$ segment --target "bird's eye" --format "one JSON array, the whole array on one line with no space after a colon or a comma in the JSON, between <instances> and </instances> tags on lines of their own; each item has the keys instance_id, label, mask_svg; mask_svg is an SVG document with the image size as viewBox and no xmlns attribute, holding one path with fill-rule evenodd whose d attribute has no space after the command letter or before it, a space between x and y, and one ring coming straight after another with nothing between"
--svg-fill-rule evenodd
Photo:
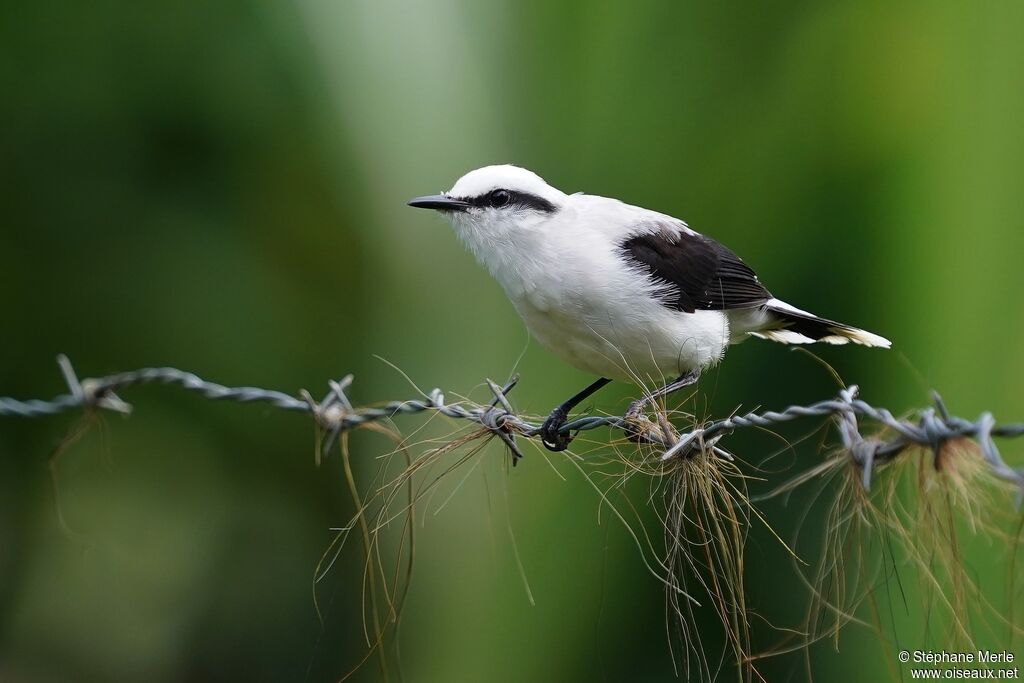
<instances>
[{"instance_id":1,"label":"bird's eye","mask_svg":"<svg viewBox=\"0 0 1024 683\"><path fill-rule=\"evenodd\" d=\"M494 208L500 208L509 204L512 198L510 193L507 190L500 189L490 192L488 204Z\"/></svg>"}]
</instances>

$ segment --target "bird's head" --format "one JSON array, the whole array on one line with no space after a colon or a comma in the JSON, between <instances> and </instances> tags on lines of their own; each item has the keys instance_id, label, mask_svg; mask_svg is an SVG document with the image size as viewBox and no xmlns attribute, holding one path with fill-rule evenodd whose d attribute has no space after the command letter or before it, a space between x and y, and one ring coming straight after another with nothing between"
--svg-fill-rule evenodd
<instances>
[{"instance_id":1,"label":"bird's head","mask_svg":"<svg viewBox=\"0 0 1024 683\"><path fill-rule=\"evenodd\" d=\"M471 244L481 239L494 239L512 236L516 233L540 227L564 207L566 195L529 170L510 165L494 165L473 170L461 177L449 191L436 195L418 197L407 202L411 206L439 211L451 220L459 236Z\"/></svg>"}]
</instances>

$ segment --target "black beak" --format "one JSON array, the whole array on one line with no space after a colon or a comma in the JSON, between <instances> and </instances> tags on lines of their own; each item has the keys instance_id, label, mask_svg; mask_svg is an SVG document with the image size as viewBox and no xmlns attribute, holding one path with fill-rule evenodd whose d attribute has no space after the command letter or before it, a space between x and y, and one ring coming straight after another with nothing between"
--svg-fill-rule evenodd
<instances>
[{"instance_id":1,"label":"black beak","mask_svg":"<svg viewBox=\"0 0 1024 683\"><path fill-rule=\"evenodd\" d=\"M447 197L443 195L431 195L418 197L408 201L408 205L417 208L433 209L440 211L448 211L457 212L464 211L472 206L469 202Z\"/></svg>"}]
</instances>

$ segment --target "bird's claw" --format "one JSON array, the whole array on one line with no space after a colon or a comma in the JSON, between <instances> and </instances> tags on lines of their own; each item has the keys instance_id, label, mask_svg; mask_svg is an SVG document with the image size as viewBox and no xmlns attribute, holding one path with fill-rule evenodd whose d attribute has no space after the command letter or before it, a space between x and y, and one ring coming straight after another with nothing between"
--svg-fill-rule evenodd
<instances>
[{"instance_id":1,"label":"bird's claw","mask_svg":"<svg viewBox=\"0 0 1024 683\"><path fill-rule=\"evenodd\" d=\"M643 408L644 404L643 400L638 400L632 402L625 414L625 423L623 427L623 431L628 440L639 445L642 444L651 443L649 436L654 425L650 419L643 414Z\"/></svg>"},{"instance_id":2,"label":"bird's claw","mask_svg":"<svg viewBox=\"0 0 1024 683\"><path fill-rule=\"evenodd\" d=\"M541 426L539 434L544 445L547 449L556 452L566 450L573 439L571 435L567 433L563 434L560 430L567 422L567 413L557 407L545 420Z\"/></svg>"},{"instance_id":3,"label":"bird's claw","mask_svg":"<svg viewBox=\"0 0 1024 683\"><path fill-rule=\"evenodd\" d=\"M668 447L675 443L678 439L679 435L670 423L661 415L657 423L645 415L638 413L631 415L627 413L624 425L621 427L628 440L638 445L658 445Z\"/></svg>"},{"instance_id":4,"label":"bird's claw","mask_svg":"<svg viewBox=\"0 0 1024 683\"><path fill-rule=\"evenodd\" d=\"M634 415L627 415L627 419L623 429L624 434L628 440L638 445L655 443L651 437L652 432L656 429L656 425L647 417L639 414Z\"/></svg>"}]
</instances>

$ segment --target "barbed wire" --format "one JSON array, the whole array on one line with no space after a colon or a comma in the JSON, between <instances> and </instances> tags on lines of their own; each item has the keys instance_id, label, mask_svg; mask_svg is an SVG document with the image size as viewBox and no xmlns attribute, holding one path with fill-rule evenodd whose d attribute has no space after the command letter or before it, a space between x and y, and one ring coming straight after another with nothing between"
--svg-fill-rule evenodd
<instances>
[{"instance_id":1,"label":"barbed wire","mask_svg":"<svg viewBox=\"0 0 1024 683\"><path fill-rule=\"evenodd\" d=\"M1002 458L994 439L1024 436L1024 422L998 425L990 412L985 412L973 421L950 415L938 393L932 393L935 406L920 409L907 418L898 418L885 408L875 407L858 398L858 387L854 385L842 389L837 397L802 406L796 404L779 411L755 411L707 422L679 435L667 423L616 416L579 416L560 427L562 435L604 427L626 431L632 438L664 448L661 459L687 458L704 451L729 460L732 456L716 444L735 429L765 427L806 417L829 417L836 421L842 444L862 473L862 484L869 489L874 468L891 460L910 447L923 447L938 455L944 444L956 439L970 439L977 444L993 476L1016 484L1024 497L1024 468L1012 468ZM102 409L128 414L133 408L115 393L123 389L146 384L173 384L212 400L265 403L282 410L309 413L326 432L323 448L330 448L340 433L373 422L392 419L398 415L431 412L476 423L501 439L513 455L513 465L522 455L515 437L539 437L541 426L517 416L507 398L519 379L515 377L502 387L487 379L494 400L485 405L464 400L448 404L444 392L436 388L419 398L386 402L377 406L354 407L345 393L354 380L352 374L328 383L329 391L319 403L304 389L297 396L257 387L227 387L173 367L144 368L80 381L67 356L56 359L70 392L47 400L0 397L0 417L39 418L79 409ZM861 435L857 418L864 418L893 432L891 439Z\"/></svg>"}]
</instances>

